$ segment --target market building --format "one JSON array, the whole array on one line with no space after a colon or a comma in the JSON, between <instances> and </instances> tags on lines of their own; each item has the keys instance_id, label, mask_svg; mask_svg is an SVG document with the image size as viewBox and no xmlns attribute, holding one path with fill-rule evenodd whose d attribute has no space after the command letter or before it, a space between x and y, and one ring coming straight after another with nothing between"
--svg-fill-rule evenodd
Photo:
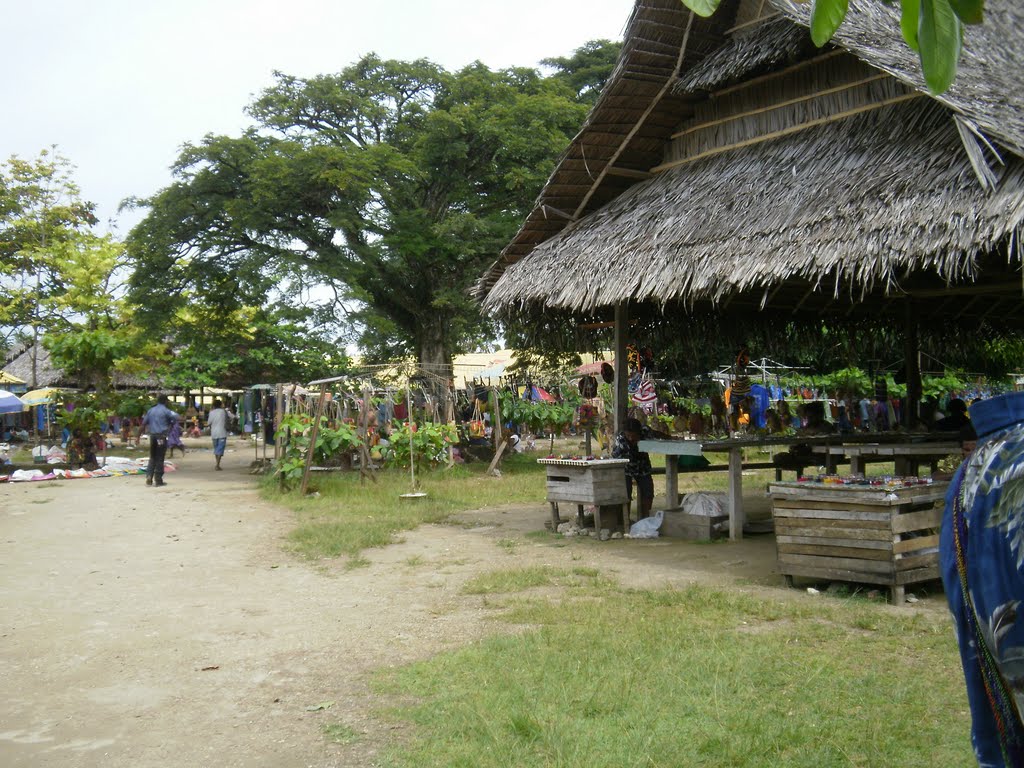
<instances>
[{"instance_id":1,"label":"market building","mask_svg":"<svg viewBox=\"0 0 1024 768\"><path fill-rule=\"evenodd\" d=\"M624 359L626 313L671 314L707 324L766 324L825 318L846 323L885 322L901 329L912 404L921 394L917 338L922 329L984 327L995 330L1024 328L1020 234L1024 205L1024 10L1010 0L987 2L984 25L967 27L958 76L947 94L928 94L915 55L900 38L899 7L876 3L853 5L832 44L817 50L806 29L811 7L781 0L725 0L712 18L700 19L676 0L644 0L635 6L625 32L622 57L586 122L565 152L519 232L477 284L477 294L487 310L509 317L616 318L616 358ZM624 395L624 372L619 372L617 391Z\"/></svg>"}]
</instances>

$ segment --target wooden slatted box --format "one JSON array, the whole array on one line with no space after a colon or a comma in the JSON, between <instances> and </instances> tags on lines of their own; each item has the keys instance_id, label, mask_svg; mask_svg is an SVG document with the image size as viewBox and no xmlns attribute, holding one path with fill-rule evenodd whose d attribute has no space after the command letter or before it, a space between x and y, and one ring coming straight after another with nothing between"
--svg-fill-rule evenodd
<instances>
[{"instance_id":1,"label":"wooden slatted box","mask_svg":"<svg viewBox=\"0 0 1024 768\"><path fill-rule=\"evenodd\" d=\"M779 569L790 583L794 576L883 585L891 590L893 604L904 602L905 585L938 579L938 530L941 523L943 500L948 483L936 483L889 489L872 486L830 486L817 483L777 483L770 485Z\"/></svg>"}]
</instances>

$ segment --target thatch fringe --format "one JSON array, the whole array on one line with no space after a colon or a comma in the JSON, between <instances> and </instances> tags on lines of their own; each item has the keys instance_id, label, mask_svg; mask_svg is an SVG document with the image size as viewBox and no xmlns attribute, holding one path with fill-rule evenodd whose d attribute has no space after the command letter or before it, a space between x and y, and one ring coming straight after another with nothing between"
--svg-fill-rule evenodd
<instances>
[{"instance_id":1,"label":"thatch fringe","mask_svg":"<svg viewBox=\"0 0 1024 768\"><path fill-rule=\"evenodd\" d=\"M905 273L927 270L948 281L970 280L977 255L1003 243L1024 219L1024 162L1014 157L995 193L988 196L977 182L948 111L930 100L918 99L809 129L771 142L710 157L638 184L576 227L536 247L529 256L508 268L487 297L485 308L505 313L543 305L583 312L625 301L723 301L742 292L765 292L787 280L799 279L835 295L856 295L878 289L897 290ZM818 285L825 275L835 282L830 286Z\"/></svg>"},{"instance_id":2,"label":"thatch fringe","mask_svg":"<svg viewBox=\"0 0 1024 768\"><path fill-rule=\"evenodd\" d=\"M678 79L672 88L675 93L681 95L690 95L702 91L712 91L745 78L776 68L810 55L815 50L807 31L795 25L788 18L776 17L771 20L734 34L724 45Z\"/></svg>"}]
</instances>

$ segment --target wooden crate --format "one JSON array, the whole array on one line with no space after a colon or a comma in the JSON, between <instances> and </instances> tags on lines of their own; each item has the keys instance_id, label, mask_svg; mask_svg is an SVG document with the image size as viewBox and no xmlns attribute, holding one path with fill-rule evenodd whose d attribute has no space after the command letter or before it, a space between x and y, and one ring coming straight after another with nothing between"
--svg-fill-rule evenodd
<instances>
[{"instance_id":1,"label":"wooden crate","mask_svg":"<svg viewBox=\"0 0 1024 768\"><path fill-rule=\"evenodd\" d=\"M594 466L573 466L551 465L546 468L546 482L547 500L555 502L563 501L596 505L622 504L628 500L624 469L618 465L608 467Z\"/></svg>"},{"instance_id":2,"label":"wooden crate","mask_svg":"<svg viewBox=\"0 0 1024 768\"><path fill-rule=\"evenodd\" d=\"M943 502L948 483L937 482L929 485L892 489L855 486L825 486L815 483L777 483L770 485L779 569L789 582L796 576L883 585L891 590L893 604L903 604L906 585L939 578L938 544Z\"/></svg>"},{"instance_id":3,"label":"wooden crate","mask_svg":"<svg viewBox=\"0 0 1024 768\"><path fill-rule=\"evenodd\" d=\"M726 536L728 532L728 515L698 515L686 512L681 509L663 509L664 519L660 532L662 536L689 540L706 541ZM724 529L720 526L724 523Z\"/></svg>"}]
</instances>

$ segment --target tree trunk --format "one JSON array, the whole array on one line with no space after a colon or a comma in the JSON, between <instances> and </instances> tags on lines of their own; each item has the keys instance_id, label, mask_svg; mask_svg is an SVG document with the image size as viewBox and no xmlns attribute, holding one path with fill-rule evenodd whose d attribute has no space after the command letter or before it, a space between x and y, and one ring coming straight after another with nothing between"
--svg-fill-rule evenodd
<instances>
[{"instance_id":1,"label":"tree trunk","mask_svg":"<svg viewBox=\"0 0 1024 768\"><path fill-rule=\"evenodd\" d=\"M446 411L448 395L453 376L452 356L447 332L449 323L447 317L442 315L425 316L420 326L417 341L419 367L429 375L426 383L438 403L440 416L443 418Z\"/></svg>"}]
</instances>

